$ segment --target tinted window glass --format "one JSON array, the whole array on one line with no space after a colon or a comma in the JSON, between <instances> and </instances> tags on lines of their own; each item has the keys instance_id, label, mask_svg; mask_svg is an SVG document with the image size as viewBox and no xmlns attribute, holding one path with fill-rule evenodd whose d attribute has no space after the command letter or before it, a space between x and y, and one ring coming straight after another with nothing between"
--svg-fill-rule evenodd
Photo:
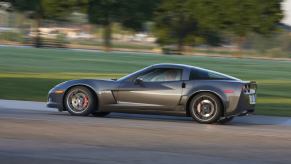
<instances>
[{"instance_id":1,"label":"tinted window glass","mask_svg":"<svg viewBox=\"0 0 291 164\"><path fill-rule=\"evenodd\" d=\"M196 69L192 69L190 73L189 81L190 80L204 80L219 79L223 80L224 79L231 79L228 76L220 73L208 70Z\"/></svg>"},{"instance_id":2,"label":"tinted window glass","mask_svg":"<svg viewBox=\"0 0 291 164\"><path fill-rule=\"evenodd\" d=\"M177 81L181 80L182 76L182 70L180 69L153 69L153 70L137 78L141 78L143 81L148 82L153 82L170 81Z\"/></svg>"}]
</instances>

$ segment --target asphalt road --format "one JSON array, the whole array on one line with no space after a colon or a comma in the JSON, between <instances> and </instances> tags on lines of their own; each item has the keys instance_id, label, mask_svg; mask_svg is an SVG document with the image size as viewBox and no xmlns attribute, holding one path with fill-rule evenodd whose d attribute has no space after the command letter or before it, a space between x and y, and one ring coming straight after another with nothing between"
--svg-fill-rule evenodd
<instances>
[{"instance_id":1,"label":"asphalt road","mask_svg":"<svg viewBox=\"0 0 291 164\"><path fill-rule=\"evenodd\" d=\"M228 125L204 125L196 123L189 118L168 116L161 116L120 114L114 113L104 118L86 117L79 117L69 116L67 112L60 113L53 109L48 109L44 107L44 103L13 101L0 100L0 163L6 164L15 163L30 163L28 164L40 163L44 164L49 163L68 163L72 164L79 163L100 163L104 164L127 163L138 164L149 163L162 164L177 163L181 164L194 163L216 163L214 164L242 163L255 164L282 163L291 164L291 118L256 116L250 116L238 118Z\"/></svg>"}]
</instances>

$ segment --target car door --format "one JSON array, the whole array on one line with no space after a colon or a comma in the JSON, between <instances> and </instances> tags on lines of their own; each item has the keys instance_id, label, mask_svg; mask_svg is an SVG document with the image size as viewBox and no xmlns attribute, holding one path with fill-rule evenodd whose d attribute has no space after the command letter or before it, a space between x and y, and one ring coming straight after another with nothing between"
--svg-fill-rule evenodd
<instances>
[{"instance_id":1,"label":"car door","mask_svg":"<svg viewBox=\"0 0 291 164\"><path fill-rule=\"evenodd\" d=\"M128 108L132 107L138 109L150 108L154 108L168 110L174 110L178 104L180 100L182 92L182 86L183 82L182 79L183 69L163 68L157 68L149 71L138 76L131 80L122 82L119 87L117 93L117 101L119 106L123 106Z\"/></svg>"}]
</instances>

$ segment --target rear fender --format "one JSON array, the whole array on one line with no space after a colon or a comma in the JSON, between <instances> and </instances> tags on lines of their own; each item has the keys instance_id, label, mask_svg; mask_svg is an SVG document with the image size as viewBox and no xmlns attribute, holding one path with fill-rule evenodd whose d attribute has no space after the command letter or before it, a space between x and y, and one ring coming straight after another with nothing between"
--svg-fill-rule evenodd
<instances>
[{"instance_id":1,"label":"rear fender","mask_svg":"<svg viewBox=\"0 0 291 164\"><path fill-rule=\"evenodd\" d=\"M209 86L206 86L202 88L201 87L190 90L186 96L183 96L181 104L184 104L186 110L188 115L188 108L192 98L198 94L204 92L212 93L213 94L217 96L220 100L223 106L223 114L225 113L227 108L228 108L228 104L229 104L227 100L228 99L225 93L221 90L217 88Z\"/></svg>"}]
</instances>

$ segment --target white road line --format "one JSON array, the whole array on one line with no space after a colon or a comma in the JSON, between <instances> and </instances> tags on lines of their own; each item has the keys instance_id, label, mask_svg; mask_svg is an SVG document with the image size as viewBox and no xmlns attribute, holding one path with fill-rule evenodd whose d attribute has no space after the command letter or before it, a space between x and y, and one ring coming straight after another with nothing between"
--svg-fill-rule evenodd
<instances>
[{"instance_id":1,"label":"white road line","mask_svg":"<svg viewBox=\"0 0 291 164\"><path fill-rule=\"evenodd\" d=\"M46 111L55 111L58 109L48 108L46 107L46 103L45 102L41 102L25 101L9 100L0 100L0 108L13 109L29 110Z\"/></svg>"}]
</instances>

